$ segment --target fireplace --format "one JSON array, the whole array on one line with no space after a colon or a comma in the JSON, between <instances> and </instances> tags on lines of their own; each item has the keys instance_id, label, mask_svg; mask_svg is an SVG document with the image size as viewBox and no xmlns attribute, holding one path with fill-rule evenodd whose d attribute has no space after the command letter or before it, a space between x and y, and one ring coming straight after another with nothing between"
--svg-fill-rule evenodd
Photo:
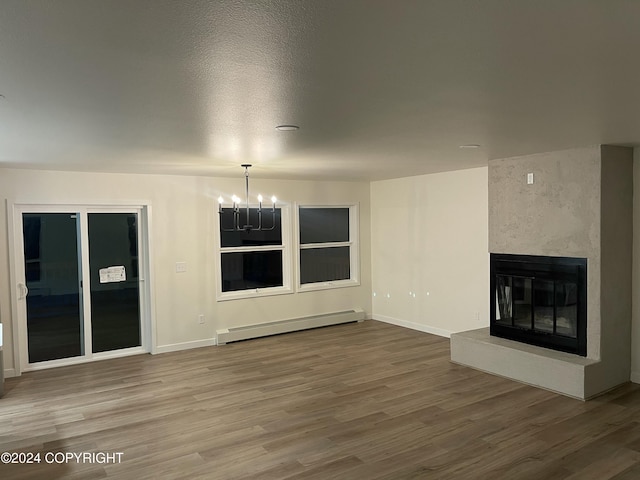
<instances>
[{"instance_id":1,"label":"fireplace","mask_svg":"<svg viewBox=\"0 0 640 480\"><path fill-rule=\"evenodd\" d=\"M586 356L586 318L586 277L587 259L581 258L537 256L525 255L496 254L491 253L490 258L490 334L495 336L579 355Z\"/></svg>"}]
</instances>

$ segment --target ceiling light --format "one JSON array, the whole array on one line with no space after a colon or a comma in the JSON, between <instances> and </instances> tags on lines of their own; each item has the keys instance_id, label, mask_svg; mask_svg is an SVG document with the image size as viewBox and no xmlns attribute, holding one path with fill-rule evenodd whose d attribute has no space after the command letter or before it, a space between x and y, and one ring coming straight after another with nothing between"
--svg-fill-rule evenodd
<instances>
[{"instance_id":1,"label":"ceiling light","mask_svg":"<svg viewBox=\"0 0 640 480\"><path fill-rule=\"evenodd\" d=\"M299 130L300 127L295 125L279 125L275 127L278 131L294 131Z\"/></svg>"},{"instance_id":2,"label":"ceiling light","mask_svg":"<svg viewBox=\"0 0 640 480\"><path fill-rule=\"evenodd\" d=\"M231 209L225 210L223 208L224 199L221 195L218 199L219 206L218 211L220 218L221 230L226 232L239 231L244 231L248 233L252 231L267 231L274 230L276 223L276 196L271 196L272 206L270 210L271 216L271 227L263 227L262 223L263 215L262 203L263 199L262 195L258 195L259 204L257 209L258 219L258 226L250 225L249 183L249 174L248 169L253 165L249 164L243 164L241 165L245 170L246 213L242 216L240 207L240 199L233 194L232 199L233 205ZM228 228L222 227L224 216L233 217L233 228ZM241 216L246 220L243 223L241 220Z\"/></svg>"},{"instance_id":3,"label":"ceiling light","mask_svg":"<svg viewBox=\"0 0 640 480\"><path fill-rule=\"evenodd\" d=\"M464 145L459 145L459 148L464 149L475 149L480 148L481 145L477 144L462 144Z\"/></svg>"}]
</instances>

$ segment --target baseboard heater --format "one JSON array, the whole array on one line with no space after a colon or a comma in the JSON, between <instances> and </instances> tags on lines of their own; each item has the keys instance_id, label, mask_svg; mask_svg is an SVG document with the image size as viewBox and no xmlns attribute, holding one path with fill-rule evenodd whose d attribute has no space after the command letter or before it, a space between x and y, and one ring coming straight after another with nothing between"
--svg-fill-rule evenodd
<instances>
[{"instance_id":1,"label":"baseboard heater","mask_svg":"<svg viewBox=\"0 0 640 480\"><path fill-rule=\"evenodd\" d=\"M285 333L345 323L358 322L365 320L365 312L361 309L351 310L285 320L259 324L217 330L217 344L222 345L231 342Z\"/></svg>"}]
</instances>

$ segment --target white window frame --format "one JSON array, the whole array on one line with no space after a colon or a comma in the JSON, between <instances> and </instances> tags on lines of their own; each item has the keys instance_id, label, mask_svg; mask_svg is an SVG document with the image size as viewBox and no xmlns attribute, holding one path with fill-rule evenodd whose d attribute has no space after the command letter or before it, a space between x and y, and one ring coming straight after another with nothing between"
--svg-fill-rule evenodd
<instances>
[{"instance_id":1,"label":"white window frame","mask_svg":"<svg viewBox=\"0 0 640 480\"><path fill-rule=\"evenodd\" d=\"M278 245L253 246L231 247L221 247L220 218L217 204L215 204L215 213L216 239L214 247L216 267L216 297L217 301L225 301L269 296L276 295L289 294L293 293L292 280L291 249L291 235L290 208L286 205L277 205L276 208L280 209L280 213L282 244ZM283 286L241 290L225 292L222 291L222 255L226 253L238 253L268 251L273 251L279 249L282 253L282 262ZM258 208L257 204L250 204L250 208Z\"/></svg>"},{"instance_id":2,"label":"white window frame","mask_svg":"<svg viewBox=\"0 0 640 480\"><path fill-rule=\"evenodd\" d=\"M297 204L295 217L296 227L295 243L296 247L295 263L296 275L297 291L302 292L323 290L356 286L360 286L360 262L359 233L359 206L356 202L349 204ZM300 224L299 217L301 208L349 208L349 240L342 242L335 242L300 244ZM350 247L350 279L302 284L301 282L300 263L300 252L305 249L320 248L343 247L346 246Z\"/></svg>"}]
</instances>

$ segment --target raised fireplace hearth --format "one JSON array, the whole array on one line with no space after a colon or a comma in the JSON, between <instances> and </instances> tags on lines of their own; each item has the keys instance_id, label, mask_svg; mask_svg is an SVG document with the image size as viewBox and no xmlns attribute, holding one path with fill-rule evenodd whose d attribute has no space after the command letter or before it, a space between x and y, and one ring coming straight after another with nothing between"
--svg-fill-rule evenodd
<instances>
[{"instance_id":1,"label":"raised fireplace hearth","mask_svg":"<svg viewBox=\"0 0 640 480\"><path fill-rule=\"evenodd\" d=\"M529 344L583 356L587 356L587 290L586 286L587 272L587 260L582 258L502 254L490 254L490 334L496 336Z\"/></svg>"}]
</instances>

